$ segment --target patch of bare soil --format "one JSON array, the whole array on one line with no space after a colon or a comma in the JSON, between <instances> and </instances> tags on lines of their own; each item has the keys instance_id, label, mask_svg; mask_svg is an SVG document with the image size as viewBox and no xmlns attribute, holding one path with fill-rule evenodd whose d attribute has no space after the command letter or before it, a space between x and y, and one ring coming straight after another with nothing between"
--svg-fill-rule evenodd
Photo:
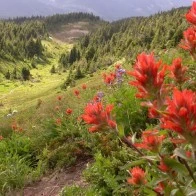
<instances>
[{"instance_id":1,"label":"patch of bare soil","mask_svg":"<svg viewBox=\"0 0 196 196\"><path fill-rule=\"evenodd\" d=\"M20 193L12 194L12 196L21 196L19 195L28 196L57 196L61 192L62 188L66 186L77 185L84 187L88 185L87 184L83 178L82 175L83 170L84 170L89 162L92 162L92 159L88 159L84 161L81 161L74 166L71 167L60 171L57 171L53 173L48 176L42 178L40 181L33 184L29 186L25 187L22 194Z\"/></svg>"},{"instance_id":2,"label":"patch of bare soil","mask_svg":"<svg viewBox=\"0 0 196 196\"><path fill-rule=\"evenodd\" d=\"M62 42L70 43L74 43L75 41L81 37L82 37L88 34L95 29L97 29L99 25L97 24L91 24L88 22L80 22L82 21L75 23L70 23L66 25L61 26L61 28L54 32L51 32L52 37L56 40L58 40Z\"/></svg>"}]
</instances>

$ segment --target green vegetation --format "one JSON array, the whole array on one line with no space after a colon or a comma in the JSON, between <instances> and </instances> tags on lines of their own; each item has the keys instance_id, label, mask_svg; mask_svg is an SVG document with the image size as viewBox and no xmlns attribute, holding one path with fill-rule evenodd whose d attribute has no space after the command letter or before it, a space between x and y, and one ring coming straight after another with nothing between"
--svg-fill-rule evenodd
<instances>
[{"instance_id":1,"label":"green vegetation","mask_svg":"<svg viewBox=\"0 0 196 196\"><path fill-rule=\"evenodd\" d=\"M189 66L191 78L190 82L185 84L185 88L196 89L194 61L180 49L174 49L178 44L187 25L182 17L187 9L176 9L169 12L162 13L146 18L141 17L122 20L110 24L102 21L100 29L83 37L77 44L72 45L58 41L50 37L48 31L62 30L64 24L86 20L93 22L100 22L99 18L89 14L80 14L57 15L45 18L37 17L29 19L21 18L5 22L0 22L5 28L3 39L7 44L2 44L3 49L0 58L0 71L5 75L0 77L0 190L0 194L12 193L24 188L28 184L38 180L49 171L68 167L80 161L91 157L93 161L82 174L87 182L86 188L75 185L63 188L61 196L84 195L128 195L133 192L134 188L126 183L129 173L125 171L136 165L146 166L146 162L142 159L138 162L138 155L125 145L116 133L100 132L90 134L81 117L86 104L96 98L97 92L103 93L103 103L110 103L114 105L112 115L115 119L122 134L124 134L134 140L140 138L143 130L157 125L157 121L149 118L147 110L141 106L141 101L135 97L136 90L130 87L128 75L123 76L122 84L103 85L102 73L113 73L115 63L123 64L123 68L132 69L131 65L134 61L136 54L142 51L154 50L155 56L159 56L165 64L171 64L174 57L183 56L184 64ZM141 190L143 195L155 195L152 190ZM169 152L174 147L166 143L165 150ZM19 31L25 38L20 42L20 35ZM5 33L10 31L10 37ZM9 46L14 50L8 50ZM87 85L85 89L82 84ZM14 43L15 39L19 41Z\"/></svg>"},{"instance_id":2,"label":"green vegetation","mask_svg":"<svg viewBox=\"0 0 196 196\"><path fill-rule=\"evenodd\" d=\"M148 17L142 17L130 18L118 21L112 23L108 23L104 24L101 28L94 33L89 35L86 35L80 42L76 44L71 53L67 55L63 54L60 58L60 63L66 67L72 65L75 67L74 61L79 61L78 65L82 64L82 73L92 73L101 68L109 66L117 60L125 57L127 62L131 62L135 59L137 54L143 51L153 51L157 53L162 50L169 50L169 49L177 46L182 37L182 34L188 25L183 17L182 17L188 9L183 8L179 9L174 9L168 12L165 12ZM75 51L80 54L80 58L77 58L77 55L74 55L73 61L69 61Z\"/></svg>"}]
</instances>

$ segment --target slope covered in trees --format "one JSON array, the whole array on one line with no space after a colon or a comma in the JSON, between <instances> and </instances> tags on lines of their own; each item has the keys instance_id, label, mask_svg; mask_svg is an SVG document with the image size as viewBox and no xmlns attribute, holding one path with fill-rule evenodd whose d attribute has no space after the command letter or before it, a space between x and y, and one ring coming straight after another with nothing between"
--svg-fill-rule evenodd
<instances>
[{"instance_id":1,"label":"slope covered in trees","mask_svg":"<svg viewBox=\"0 0 196 196\"><path fill-rule=\"evenodd\" d=\"M14 22L10 22L0 21L0 30L1 28L0 35L0 58L6 59L8 60L17 59L31 58L35 55L41 56L42 52L42 48L41 41L45 36L46 38L47 32L45 26L42 22L36 21L30 21L19 24L18 24Z\"/></svg>"},{"instance_id":2,"label":"slope covered in trees","mask_svg":"<svg viewBox=\"0 0 196 196\"><path fill-rule=\"evenodd\" d=\"M52 16L44 17L39 16L27 18L28 17L21 17L12 19L4 20L0 20L0 65L0 73L3 73L9 79L10 72L9 71L14 69L14 67L18 69L22 69L20 61L28 61L30 65L32 60L35 57L41 58L46 60L50 55L45 55L50 52L45 48L42 41L47 40L52 41L49 39L49 35L53 36L53 32L59 32L63 31L62 26L65 26L70 23L74 23L79 21L83 21L96 24L101 19L92 14L84 13L71 13L69 14L57 14ZM7 62L12 64L14 66L8 66ZM90 32L93 29L89 29ZM79 37L83 34L81 33Z\"/></svg>"},{"instance_id":3,"label":"slope covered in trees","mask_svg":"<svg viewBox=\"0 0 196 196\"><path fill-rule=\"evenodd\" d=\"M162 49L175 47L179 42L182 37L182 32L189 25L184 21L186 20L182 17L188 9L184 8L181 8L179 9L174 9L168 12L161 13L148 17L142 17L130 18L110 23L105 24L98 30L96 32L86 36L78 43L74 47L71 52L67 55L63 54L60 59L60 64L65 67L68 67L74 63L73 59L77 62L79 59L83 62L81 67L83 72L91 73L95 71L101 66L105 66L109 65L113 62L115 58L120 58L124 57L128 60L134 59L137 54L142 51L147 50L153 50L158 51ZM80 53L80 58L78 58L78 53ZM73 58L73 53L75 55Z\"/></svg>"}]
</instances>

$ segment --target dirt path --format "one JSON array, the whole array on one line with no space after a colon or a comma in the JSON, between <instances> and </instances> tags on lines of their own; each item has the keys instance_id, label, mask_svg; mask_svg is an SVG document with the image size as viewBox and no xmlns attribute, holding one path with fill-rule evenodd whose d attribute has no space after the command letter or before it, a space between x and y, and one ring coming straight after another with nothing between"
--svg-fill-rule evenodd
<instances>
[{"instance_id":1,"label":"dirt path","mask_svg":"<svg viewBox=\"0 0 196 196\"><path fill-rule=\"evenodd\" d=\"M71 167L65 170L55 172L52 174L48 176L41 179L41 181L35 183L29 186L25 187L25 188L22 195L25 196L55 196L59 195L60 192L64 186L78 185L83 187L87 185L87 184L83 178L82 177L82 173L83 171L86 167L88 163L92 161L91 159L87 159L89 160L82 161L74 166ZM17 193L16 196L20 196L21 194L22 193Z\"/></svg>"}]
</instances>

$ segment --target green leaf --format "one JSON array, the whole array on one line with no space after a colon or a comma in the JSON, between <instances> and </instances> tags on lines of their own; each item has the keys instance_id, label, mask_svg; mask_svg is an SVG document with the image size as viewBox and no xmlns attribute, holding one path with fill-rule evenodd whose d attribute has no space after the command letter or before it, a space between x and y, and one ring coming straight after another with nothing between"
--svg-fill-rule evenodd
<instances>
[{"instance_id":1,"label":"green leaf","mask_svg":"<svg viewBox=\"0 0 196 196\"><path fill-rule=\"evenodd\" d=\"M171 192L171 196L184 196L184 194L182 193L183 192L178 189L173 189Z\"/></svg>"},{"instance_id":2,"label":"green leaf","mask_svg":"<svg viewBox=\"0 0 196 196\"><path fill-rule=\"evenodd\" d=\"M174 151L174 155L178 156L179 157L184 159L188 159L188 156L187 158L186 153L184 149L180 148L176 148Z\"/></svg>"},{"instance_id":3,"label":"green leaf","mask_svg":"<svg viewBox=\"0 0 196 196\"><path fill-rule=\"evenodd\" d=\"M171 168L175 171L182 174L182 173L185 174L187 173L187 171L185 167L185 166L178 162L174 159L170 159L166 158L168 159L164 159L165 164Z\"/></svg>"},{"instance_id":4,"label":"green leaf","mask_svg":"<svg viewBox=\"0 0 196 196\"><path fill-rule=\"evenodd\" d=\"M125 136L124 127L121 123L119 126L118 124L118 130L120 138L124 137Z\"/></svg>"},{"instance_id":5,"label":"green leaf","mask_svg":"<svg viewBox=\"0 0 196 196\"><path fill-rule=\"evenodd\" d=\"M153 161L157 161L157 156L145 156L141 157L141 158Z\"/></svg>"},{"instance_id":6,"label":"green leaf","mask_svg":"<svg viewBox=\"0 0 196 196\"><path fill-rule=\"evenodd\" d=\"M136 160L138 161L133 161L119 168L122 170L126 170L131 168L132 167L139 166L137 165L145 164L146 161L144 160Z\"/></svg>"}]
</instances>

